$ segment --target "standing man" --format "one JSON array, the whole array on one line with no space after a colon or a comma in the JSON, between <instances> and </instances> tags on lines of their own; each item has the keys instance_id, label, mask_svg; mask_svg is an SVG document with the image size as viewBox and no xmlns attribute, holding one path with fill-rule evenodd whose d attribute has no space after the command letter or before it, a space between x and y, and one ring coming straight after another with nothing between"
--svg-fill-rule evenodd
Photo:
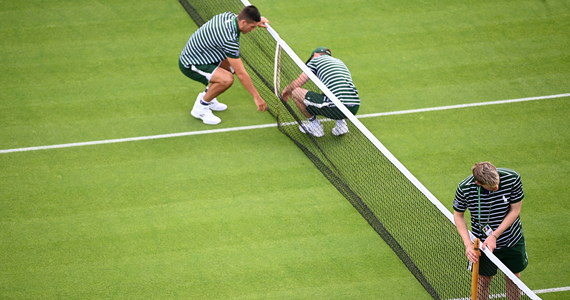
<instances>
[{"instance_id":1,"label":"standing man","mask_svg":"<svg viewBox=\"0 0 570 300\"><path fill-rule=\"evenodd\" d=\"M520 175L513 170L504 168L497 168L489 162L479 162L472 167L472 175L463 180L458 186L453 204L455 224L466 248L465 254L470 261L474 263L480 258L479 286L482 299L488 299L490 281L497 272L497 268L484 254L479 258L473 248L473 244L470 239L464 214L465 210L469 209L471 216L471 227L473 234L483 242L481 249L487 248L520 279L520 272L524 270L528 263L520 215L524 193ZM508 299L519 299L520 293L516 285L510 279L506 278Z\"/></svg>"},{"instance_id":2,"label":"standing man","mask_svg":"<svg viewBox=\"0 0 570 300\"><path fill-rule=\"evenodd\" d=\"M332 134L336 136L346 134L349 130L345 120L346 117L334 103L325 95L307 90L301 87L310 79L304 72L284 89L282 93L282 97L286 102L291 95L303 115L308 118L308 121L304 121L299 128L301 132L310 134L316 137L320 137L324 135L324 130L316 116L321 115L332 119L337 120L335 126L332 130ZM307 62L307 66L343 104L346 108L354 114L356 114L360 105L360 101L356 87L354 86L351 74L346 66L340 59L332 57L331 50L325 47L318 47L312 52L311 56Z\"/></svg>"},{"instance_id":3,"label":"standing man","mask_svg":"<svg viewBox=\"0 0 570 300\"><path fill-rule=\"evenodd\" d=\"M200 82L206 86L205 91L198 94L196 101L190 115L202 120L206 124L219 124L222 120L211 112L227 110L227 105L218 102L216 97L224 92L232 85L234 80L233 73L235 73L242 84L251 95L259 111L267 110L267 105L254 86L250 77L246 71L240 57L240 33L246 34L252 31L257 27L267 27L268 20L262 17L255 6L246 6L238 15L228 12L217 15L200 27L189 39L180 56L179 65L181 72L191 79Z\"/></svg>"}]
</instances>

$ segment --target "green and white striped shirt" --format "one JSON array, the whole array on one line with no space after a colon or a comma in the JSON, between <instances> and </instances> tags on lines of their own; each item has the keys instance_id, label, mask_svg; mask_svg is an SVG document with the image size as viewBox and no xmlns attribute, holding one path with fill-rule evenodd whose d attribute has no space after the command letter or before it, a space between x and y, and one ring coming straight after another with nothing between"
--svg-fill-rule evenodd
<instances>
[{"instance_id":1,"label":"green and white striped shirt","mask_svg":"<svg viewBox=\"0 0 570 300\"><path fill-rule=\"evenodd\" d=\"M455 211L463 212L468 208L471 214L471 228L474 235L484 241L487 237L483 229L487 224L491 226L492 230L496 230L510 210L510 204L516 203L522 201L524 197L522 182L519 174L514 170L503 168L497 168L500 180L498 191L488 191L475 183L475 179L473 175L468 177L460 183L457 188L453 205ZM517 243L523 235L521 220L519 216L515 221L497 240L497 249L511 247Z\"/></svg>"},{"instance_id":2,"label":"green and white striped shirt","mask_svg":"<svg viewBox=\"0 0 570 300\"><path fill-rule=\"evenodd\" d=\"M240 54L240 44L239 39L240 33L237 22L237 17L234 13L226 12L217 15L200 27L197 31L192 34L180 55L180 60L186 68L192 65L215 64L223 60L227 57L235 58L239 58Z\"/></svg>"},{"instance_id":3,"label":"green and white striped shirt","mask_svg":"<svg viewBox=\"0 0 570 300\"><path fill-rule=\"evenodd\" d=\"M351 74L345 64L340 59L327 55L322 55L312 59L308 62L307 66L344 105L348 107L353 106L360 105L360 100L357 89L354 85ZM324 101L331 102L331 100L325 95Z\"/></svg>"}]
</instances>

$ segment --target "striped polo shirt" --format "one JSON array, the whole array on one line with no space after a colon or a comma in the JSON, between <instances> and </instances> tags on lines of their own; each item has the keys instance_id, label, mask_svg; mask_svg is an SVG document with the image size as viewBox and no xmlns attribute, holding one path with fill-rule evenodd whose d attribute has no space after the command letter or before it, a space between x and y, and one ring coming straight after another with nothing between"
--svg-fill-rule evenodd
<instances>
[{"instance_id":1,"label":"striped polo shirt","mask_svg":"<svg viewBox=\"0 0 570 300\"><path fill-rule=\"evenodd\" d=\"M239 39L240 33L237 22L237 17L234 13L226 12L217 15L200 27L197 31L192 34L180 55L180 60L187 69L191 65L216 64L227 57L234 58L239 58L240 54L240 44Z\"/></svg>"},{"instance_id":2,"label":"striped polo shirt","mask_svg":"<svg viewBox=\"0 0 570 300\"><path fill-rule=\"evenodd\" d=\"M474 235L483 241L485 240L486 236L483 229L487 223L495 231L506 216L510 209L510 204L516 203L522 201L524 197L523 187L520 175L514 170L503 168L497 168L500 180L498 191L489 191L480 186L475 183L475 179L473 175L469 176L458 185L453 203L454 211L463 212L468 208L471 215L471 229ZM497 240L497 249L511 247L517 243L523 235L522 226L520 216L515 221Z\"/></svg>"},{"instance_id":3,"label":"striped polo shirt","mask_svg":"<svg viewBox=\"0 0 570 300\"><path fill-rule=\"evenodd\" d=\"M351 74L345 64L340 59L327 55L322 55L310 60L306 65L344 105L348 107L353 106L360 105L360 100L357 89L354 85ZM331 102L331 101L326 95L324 101Z\"/></svg>"}]
</instances>

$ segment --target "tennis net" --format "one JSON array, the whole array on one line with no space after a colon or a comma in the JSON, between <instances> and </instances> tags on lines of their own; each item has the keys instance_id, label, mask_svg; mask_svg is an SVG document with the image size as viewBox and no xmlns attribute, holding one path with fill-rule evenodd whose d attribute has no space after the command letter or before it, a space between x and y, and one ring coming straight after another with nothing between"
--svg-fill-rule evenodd
<instances>
[{"instance_id":1,"label":"tennis net","mask_svg":"<svg viewBox=\"0 0 570 300\"><path fill-rule=\"evenodd\" d=\"M465 249L452 221L452 215L381 143L355 116L351 114L327 88L307 68L304 63L277 33L270 27L265 30L256 30L240 37L241 47L240 55L255 85L268 104L268 110L276 120L280 131L293 141L336 188L359 212L393 250L430 295L436 299L467 299L471 293L471 275L467 270L467 261L464 254ZM287 102L280 97L282 89L304 72L311 80L303 87L311 91L326 94L341 110L347 118L348 134L337 136L330 134L335 122L327 119L321 119L326 135L319 138L300 132L299 126L305 118L291 100ZM237 13L250 2L235 0L230 1L214 0L204 1L178 0L198 26L221 12L230 11ZM505 297L505 275L510 276L519 287L523 298L538 299L535 294L498 261L493 260L500 266L499 274L491 282L490 293L495 298Z\"/></svg>"}]
</instances>

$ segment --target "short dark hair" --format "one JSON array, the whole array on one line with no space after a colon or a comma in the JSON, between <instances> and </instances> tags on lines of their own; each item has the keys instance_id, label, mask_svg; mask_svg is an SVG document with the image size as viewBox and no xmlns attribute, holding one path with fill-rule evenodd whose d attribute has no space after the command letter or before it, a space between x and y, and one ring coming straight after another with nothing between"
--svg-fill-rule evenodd
<instances>
[{"instance_id":1,"label":"short dark hair","mask_svg":"<svg viewBox=\"0 0 570 300\"><path fill-rule=\"evenodd\" d=\"M255 6L251 5L244 8L242 10L238 15L238 20L245 20L249 22L260 22L261 20L261 15L259 11Z\"/></svg>"}]
</instances>

